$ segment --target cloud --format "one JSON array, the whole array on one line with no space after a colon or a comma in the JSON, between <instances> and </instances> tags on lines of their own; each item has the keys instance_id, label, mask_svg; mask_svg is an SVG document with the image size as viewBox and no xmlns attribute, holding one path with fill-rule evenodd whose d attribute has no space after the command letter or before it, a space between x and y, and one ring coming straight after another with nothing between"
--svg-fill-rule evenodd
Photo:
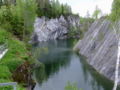
<instances>
[{"instance_id":1,"label":"cloud","mask_svg":"<svg viewBox=\"0 0 120 90\"><path fill-rule=\"evenodd\" d=\"M103 14L109 14L110 13L113 0L59 0L61 4L62 3L66 3L72 7L73 14L74 13L79 13L80 16L86 16L87 11L89 11L91 16L94 11L96 6L96 5L102 10Z\"/></svg>"}]
</instances>

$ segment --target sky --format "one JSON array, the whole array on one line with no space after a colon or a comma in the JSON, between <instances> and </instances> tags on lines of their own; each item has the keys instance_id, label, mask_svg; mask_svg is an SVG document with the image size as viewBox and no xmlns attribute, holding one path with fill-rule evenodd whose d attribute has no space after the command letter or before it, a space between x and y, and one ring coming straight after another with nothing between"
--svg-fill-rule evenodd
<instances>
[{"instance_id":1,"label":"sky","mask_svg":"<svg viewBox=\"0 0 120 90\"><path fill-rule=\"evenodd\" d=\"M89 11L90 15L92 15L95 9L96 5L97 5L100 10L101 8L102 14L103 15L105 15L110 13L111 12L111 8L113 0L58 0L61 2L59 3L64 3L65 4L66 3L71 6L73 13L76 13L77 15L77 13L81 16L85 17L87 15L87 11Z\"/></svg>"}]
</instances>

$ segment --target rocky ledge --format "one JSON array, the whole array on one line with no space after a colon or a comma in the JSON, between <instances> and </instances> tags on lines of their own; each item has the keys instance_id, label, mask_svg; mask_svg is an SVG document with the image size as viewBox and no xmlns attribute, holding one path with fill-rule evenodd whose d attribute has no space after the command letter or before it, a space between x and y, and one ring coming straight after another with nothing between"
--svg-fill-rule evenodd
<instances>
[{"instance_id":1,"label":"rocky ledge","mask_svg":"<svg viewBox=\"0 0 120 90\"><path fill-rule=\"evenodd\" d=\"M80 20L79 16L71 16L73 15L69 16L66 18L63 16L59 17L61 18L49 19L45 17L39 18L38 17L35 21L34 28L35 29L33 34L32 37L32 42L38 42L52 40L59 39L63 39L67 38L67 35L69 31L69 27L80 27Z\"/></svg>"},{"instance_id":2,"label":"rocky ledge","mask_svg":"<svg viewBox=\"0 0 120 90\"><path fill-rule=\"evenodd\" d=\"M100 20L95 21L89 29L85 34L83 39L78 42L74 48L74 50L76 50L82 55L86 56L87 58L87 62L92 66L100 73L106 77L111 80L114 80L115 72L115 68L117 56L117 52L118 48L117 49L118 41L116 38L114 31L112 27L112 25L110 21L104 19L100 19ZM120 67L119 69L119 77L120 75ZM119 79L119 85L120 83L120 77Z\"/></svg>"}]
</instances>

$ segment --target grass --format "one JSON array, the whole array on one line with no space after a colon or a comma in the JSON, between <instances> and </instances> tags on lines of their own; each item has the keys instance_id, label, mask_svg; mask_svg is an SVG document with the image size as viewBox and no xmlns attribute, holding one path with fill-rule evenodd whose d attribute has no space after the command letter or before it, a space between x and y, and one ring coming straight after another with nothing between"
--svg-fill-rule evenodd
<instances>
[{"instance_id":1,"label":"grass","mask_svg":"<svg viewBox=\"0 0 120 90\"><path fill-rule=\"evenodd\" d=\"M7 44L8 48L8 52L6 54L0 61L0 83L7 82L13 82L12 79L12 72L14 72L18 66L20 66L26 59L27 61L29 57L28 53L28 50L26 48L25 42L24 44L23 42L19 40L15 37L9 32L5 31L7 30L1 29L0 30L0 44L8 43ZM8 86L9 87L3 87L1 88L0 86L0 90L12 90L12 88ZM21 88L21 86L16 86L19 88L16 90L23 90L25 89Z\"/></svg>"}]
</instances>

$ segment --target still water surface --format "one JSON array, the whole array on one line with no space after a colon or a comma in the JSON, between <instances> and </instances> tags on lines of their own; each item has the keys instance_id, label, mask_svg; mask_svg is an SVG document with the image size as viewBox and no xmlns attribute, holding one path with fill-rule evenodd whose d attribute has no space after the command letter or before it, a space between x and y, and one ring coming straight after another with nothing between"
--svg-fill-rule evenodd
<instances>
[{"instance_id":1,"label":"still water surface","mask_svg":"<svg viewBox=\"0 0 120 90\"><path fill-rule=\"evenodd\" d=\"M36 53L36 58L37 56L38 61L43 62L41 63L45 64L39 67L39 64L36 68L34 72L34 76L37 83L34 90L64 90L64 88L68 83L69 82L73 84L76 83L77 87L82 88L82 90L112 90L113 85L112 82L107 79L99 74L87 64L85 59L82 56L78 55L72 51L73 46L75 45L76 41L74 40L68 39L70 40L61 40L55 41L43 42L38 45L34 47L34 53ZM120 90L119 88L118 90Z\"/></svg>"}]
</instances>

